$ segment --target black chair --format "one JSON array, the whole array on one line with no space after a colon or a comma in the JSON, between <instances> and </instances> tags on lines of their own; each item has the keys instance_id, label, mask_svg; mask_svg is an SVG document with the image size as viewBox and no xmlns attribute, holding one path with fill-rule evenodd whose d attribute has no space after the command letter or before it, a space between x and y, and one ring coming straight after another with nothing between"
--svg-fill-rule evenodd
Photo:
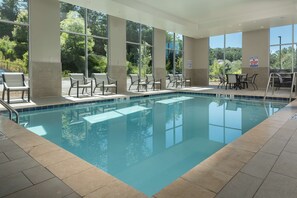
<instances>
[{"instance_id":1,"label":"black chair","mask_svg":"<svg viewBox=\"0 0 297 198\"><path fill-rule=\"evenodd\" d=\"M252 85L255 91L257 89L258 91L258 88L256 84L256 78L258 74L253 74L252 76L247 78L247 83Z\"/></svg>"}]
</instances>

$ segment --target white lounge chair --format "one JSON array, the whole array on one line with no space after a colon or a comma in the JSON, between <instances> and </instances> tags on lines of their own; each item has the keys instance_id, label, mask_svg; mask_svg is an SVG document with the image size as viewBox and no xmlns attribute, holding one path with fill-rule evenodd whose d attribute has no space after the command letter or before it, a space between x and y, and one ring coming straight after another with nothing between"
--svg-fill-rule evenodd
<instances>
[{"instance_id":1,"label":"white lounge chair","mask_svg":"<svg viewBox=\"0 0 297 198\"><path fill-rule=\"evenodd\" d=\"M137 84L137 89L139 93L139 88L141 87L145 88L146 92L147 90L147 80L145 79L146 80L141 79L141 77L137 74L129 74L130 80L131 78L131 83L129 87L129 91L131 87L131 86L135 84L136 82Z\"/></svg>"},{"instance_id":2,"label":"white lounge chair","mask_svg":"<svg viewBox=\"0 0 297 198\"><path fill-rule=\"evenodd\" d=\"M92 76L95 81L95 86L93 92L94 94L97 87L98 88L102 89L102 95L104 95L106 88L106 91L111 88L114 88L115 90L116 95L117 93L117 81L112 79L105 73L93 73Z\"/></svg>"},{"instance_id":3,"label":"white lounge chair","mask_svg":"<svg viewBox=\"0 0 297 198\"><path fill-rule=\"evenodd\" d=\"M90 83L86 77L85 77L83 73L70 73L70 86L68 94L70 97L71 89L73 88L77 88L77 97L79 97L79 89L82 88L82 95L84 92L87 88L91 88L91 97L92 95L93 83L91 80Z\"/></svg>"},{"instance_id":4,"label":"white lounge chair","mask_svg":"<svg viewBox=\"0 0 297 198\"><path fill-rule=\"evenodd\" d=\"M159 86L160 91L161 89L161 79L157 80L156 80L152 74L146 74L146 80L148 85L149 85L151 84L154 91L157 85L158 86Z\"/></svg>"},{"instance_id":5,"label":"white lounge chair","mask_svg":"<svg viewBox=\"0 0 297 198\"><path fill-rule=\"evenodd\" d=\"M6 72L2 74L3 82L3 87L2 100L4 100L5 95L5 91L7 91L7 102L10 103L10 91L22 91L22 99L24 99L24 92L27 91L28 98L28 102L30 102L30 88L25 82L25 78L23 73L11 72Z\"/></svg>"}]
</instances>

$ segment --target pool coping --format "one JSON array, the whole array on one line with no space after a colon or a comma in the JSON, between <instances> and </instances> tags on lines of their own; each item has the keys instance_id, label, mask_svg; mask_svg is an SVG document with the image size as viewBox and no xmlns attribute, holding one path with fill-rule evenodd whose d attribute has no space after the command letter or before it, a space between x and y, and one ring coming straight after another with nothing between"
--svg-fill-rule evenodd
<instances>
[{"instance_id":1,"label":"pool coping","mask_svg":"<svg viewBox=\"0 0 297 198\"><path fill-rule=\"evenodd\" d=\"M215 197L242 169L263 147L287 122L291 122L290 118L297 112L297 102L293 101L281 110L265 120L247 132L238 139L232 143L227 145L180 177L171 184L153 196L156 198L162 197L183 196L190 194L198 194L207 197ZM129 197L146 197L145 195L105 172L72 154L60 147L16 124L4 117L0 117L0 129L6 136L20 147L34 159L73 189L77 193L81 196L92 197L108 196ZM214 176L219 174L219 178ZM206 183L204 178L208 178ZM204 184L198 181L204 181Z\"/></svg>"}]
</instances>

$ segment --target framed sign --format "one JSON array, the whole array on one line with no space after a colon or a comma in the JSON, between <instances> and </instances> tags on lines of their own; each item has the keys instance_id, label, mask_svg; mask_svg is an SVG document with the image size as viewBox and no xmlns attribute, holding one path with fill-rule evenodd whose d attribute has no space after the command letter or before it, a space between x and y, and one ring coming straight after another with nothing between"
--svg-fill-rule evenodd
<instances>
[{"instance_id":1,"label":"framed sign","mask_svg":"<svg viewBox=\"0 0 297 198\"><path fill-rule=\"evenodd\" d=\"M249 61L250 65L250 67L255 68L257 68L259 65L259 61L258 57L251 57Z\"/></svg>"},{"instance_id":2,"label":"framed sign","mask_svg":"<svg viewBox=\"0 0 297 198\"><path fill-rule=\"evenodd\" d=\"M187 64L187 68L190 69L192 69L192 60L188 60Z\"/></svg>"}]
</instances>

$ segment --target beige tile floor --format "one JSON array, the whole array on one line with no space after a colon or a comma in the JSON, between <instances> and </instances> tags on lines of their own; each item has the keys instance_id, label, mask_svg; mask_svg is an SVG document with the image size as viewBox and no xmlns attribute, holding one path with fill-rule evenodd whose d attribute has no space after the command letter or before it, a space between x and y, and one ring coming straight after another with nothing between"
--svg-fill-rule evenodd
<instances>
[{"instance_id":1,"label":"beige tile floor","mask_svg":"<svg viewBox=\"0 0 297 198\"><path fill-rule=\"evenodd\" d=\"M153 196L157 198L168 197L224 197L228 198L245 197L280 197L284 198L297 197L297 120L291 118L297 111L297 102L293 101L288 106L255 127L234 142L223 148ZM144 197L146 196L124 183L48 141L34 134L5 118L0 116L0 197L130 197ZM159 93L155 91L153 92L130 93L123 95L97 96L77 98L67 97L36 100L30 103L21 103L17 101L12 105L16 108L70 102L77 102L89 100L102 100L107 98L122 97L133 94L144 94ZM263 96L263 90L228 90L205 87L183 88L183 91L216 93L225 94L254 95ZM288 97L288 90L280 90L273 96ZM172 90L166 91L161 92L171 92Z\"/></svg>"}]
</instances>

